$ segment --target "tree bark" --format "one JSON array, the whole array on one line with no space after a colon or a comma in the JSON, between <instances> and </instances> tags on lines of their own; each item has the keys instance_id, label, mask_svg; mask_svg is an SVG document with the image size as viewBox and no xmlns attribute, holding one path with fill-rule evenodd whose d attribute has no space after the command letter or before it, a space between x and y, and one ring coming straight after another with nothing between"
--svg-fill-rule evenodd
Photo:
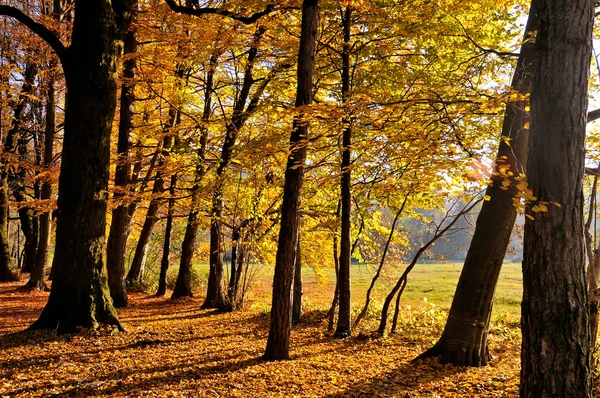
<instances>
[{"instance_id":1,"label":"tree bark","mask_svg":"<svg viewBox=\"0 0 600 398\"><path fill-rule=\"evenodd\" d=\"M583 183L585 160L585 137L589 72L592 48L592 30L594 15L594 3L586 0L542 0L539 9L540 28L536 41L536 67L531 98L531 134L528 159L528 183L538 202L549 202L547 213L529 211L525 226L523 273L521 376L520 396L525 397L554 397L558 396L591 397L591 343L589 339L588 300L586 284L583 233Z\"/></svg>"},{"instance_id":2,"label":"tree bark","mask_svg":"<svg viewBox=\"0 0 600 398\"><path fill-rule=\"evenodd\" d=\"M136 57L130 57L123 62L123 82L121 86L120 111L117 149L118 157L115 173L114 183L116 190L121 189L124 191L115 191L113 200L117 201L126 195L125 191L131 183L132 175L131 146L130 141L133 128L133 122L135 102ZM121 203L112 210L112 219L107 242L107 259L108 281L110 291L114 306L118 308L128 306L128 300L125 282L125 261L127 241L131 231L133 218L137 206L133 203ZM137 14L137 0L132 5L133 12L128 18L124 44L124 55L136 54L137 48L136 30L134 22Z\"/></svg>"},{"instance_id":3,"label":"tree bark","mask_svg":"<svg viewBox=\"0 0 600 398\"><path fill-rule=\"evenodd\" d=\"M351 172L350 168L351 162L351 145L352 129L350 117L344 117L344 127L342 145L341 180L341 223L340 246L340 257L338 277L339 299L339 311L336 329L334 336L343 338L351 336L351 291L350 276L351 254ZM342 98L344 102L344 106L348 106L351 97L350 86L350 31L352 8L347 6L342 19L344 42L342 56Z\"/></svg>"},{"instance_id":4,"label":"tree bark","mask_svg":"<svg viewBox=\"0 0 600 398\"><path fill-rule=\"evenodd\" d=\"M490 201L484 201L476 222L476 226L459 280L443 333L437 343L418 357L421 358L433 356L440 357L440 363L451 363L457 366L485 366L491 358L487 342L494 293L516 218L514 198L517 193L518 176L525 173L529 132L526 126L530 119L529 114L526 110L527 100L507 102L502 128L502 136L509 139L510 147L505 138L501 138L491 181L494 183L486 188L486 195L490 197ZM532 0L521 50L510 87L521 96L530 93L534 72L535 43L532 39L539 26L537 15L540 0ZM507 180L511 183L510 187L503 187L502 182Z\"/></svg>"},{"instance_id":5,"label":"tree bark","mask_svg":"<svg viewBox=\"0 0 600 398\"><path fill-rule=\"evenodd\" d=\"M270 329L265 352L263 358L267 360L276 360L289 359L289 345L290 341L292 301L291 290L293 280L296 251L299 233L299 213L304 173L304 164L306 159L309 128L306 113L302 112L294 121L292 133L290 139L290 152L286 167L280 228L273 285L271 317ZM313 82L316 41L319 18L319 0L304 0L302 7L302 23L298 61L296 107L300 108L311 104L313 100Z\"/></svg>"},{"instance_id":6,"label":"tree bark","mask_svg":"<svg viewBox=\"0 0 600 398\"><path fill-rule=\"evenodd\" d=\"M294 267L294 274L293 295L292 320L292 324L297 325L301 322L302 310L302 300L303 294L302 273L301 246L300 239L298 239L298 244L296 252L296 257Z\"/></svg>"},{"instance_id":7,"label":"tree bark","mask_svg":"<svg viewBox=\"0 0 600 398\"><path fill-rule=\"evenodd\" d=\"M63 151L59 187L57 227L54 262L55 274L48 302L38 320L32 325L31 329L53 329L58 333L73 333L80 327L95 327L99 324L107 324L122 329L116 311L111 302L105 269L107 193L108 189L110 150L109 143L116 103L120 35L118 29L123 15L131 11L125 1L90 1L76 0L75 5L75 15L71 46L59 54L65 70L67 89Z\"/></svg>"}]
</instances>

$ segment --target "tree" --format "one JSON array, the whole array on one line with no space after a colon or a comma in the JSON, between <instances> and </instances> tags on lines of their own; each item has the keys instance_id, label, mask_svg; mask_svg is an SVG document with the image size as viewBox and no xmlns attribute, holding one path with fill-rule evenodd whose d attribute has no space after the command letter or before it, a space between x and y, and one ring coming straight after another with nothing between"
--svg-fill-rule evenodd
<instances>
[{"instance_id":1,"label":"tree","mask_svg":"<svg viewBox=\"0 0 600 398\"><path fill-rule=\"evenodd\" d=\"M44 272L46 267L51 235L51 211L47 210L39 215L39 238L34 267L31 273L30 278L25 287L37 289L47 289L44 279ZM46 170L50 169L53 157L53 152L54 138L56 127L56 104L55 81L54 72L52 71L47 82L46 103L46 122L44 134L44 142L43 165ZM49 201L52 196L52 182L47 178L42 181L40 199L43 201ZM55 17L60 14L60 7L54 10ZM55 62L51 62L54 68Z\"/></svg>"},{"instance_id":2,"label":"tree","mask_svg":"<svg viewBox=\"0 0 600 398\"><path fill-rule=\"evenodd\" d=\"M594 9L593 2L582 0L540 1L539 16L540 27L536 42L536 67L531 98L531 135L528 159L528 182L536 199L528 211L525 227L523 273L521 376L520 396L525 397L540 397L563 396L591 397L591 348L589 338L588 310L583 235L583 196L584 158L588 84L591 52ZM545 212L534 212L547 204L551 207Z\"/></svg>"},{"instance_id":3,"label":"tree","mask_svg":"<svg viewBox=\"0 0 600 398\"><path fill-rule=\"evenodd\" d=\"M239 92L235 99L232 115L229 123L227 123L226 132L217 169L217 185L213 195L211 217L210 240L210 268L206 299L201 308L221 308L225 303L225 298L222 288L223 271L222 246L223 188L223 178L233 155L233 150L240 130L246 122L249 116L256 110L261 96L271 77L266 77L250 99L250 91L256 80L253 75L253 70L256 63L261 39L266 30L260 25L254 34L248 54L244 71L244 75Z\"/></svg>"},{"instance_id":4,"label":"tree","mask_svg":"<svg viewBox=\"0 0 600 398\"><path fill-rule=\"evenodd\" d=\"M304 173L304 164L306 159L309 129L305 108L313 102L313 80L317 30L319 19L319 0L304 0L302 6L302 23L297 71L297 91L295 104L301 113L294 120L292 133L290 139L290 151L286 165L284 189L280 228L274 274L270 329L265 352L263 358L267 360L289 359L289 348L292 310L291 295L299 230L299 213Z\"/></svg>"},{"instance_id":5,"label":"tree","mask_svg":"<svg viewBox=\"0 0 600 398\"><path fill-rule=\"evenodd\" d=\"M484 202L476 222L475 229L444 330L437 343L418 358L439 356L442 363L451 363L457 366L485 366L491 357L489 351L487 341L494 292L516 218L517 212L513 198L518 193L517 186L521 183L518 179L525 171L527 156L529 113L526 109L528 102L525 96L530 92L533 78L535 46L534 35L538 28L537 11L539 0L532 0L523 42L512 80L511 89L521 98L507 103L502 128L502 133L491 179L492 183L485 191L489 200ZM507 187L505 181L510 182Z\"/></svg>"},{"instance_id":6,"label":"tree","mask_svg":"<svg viewBox=\"0 0 600 398\"><path fill-rule=\"evenodd\" d=\"M111 2L100 0L90 1L76 0L71 44L67 48L54 33L16 8L8 6L0 6L0 14L12 17L24 24L48 43L57 54L64 69L67 88L63 151L59 188L56 246L54 260L55 276L48 302L38 320L32 325L32 329L54 329L59 333L73 332L79 327L94 327L101 323L112 325L122 329L115 310L110 300L105 269L105 235L109 169L109 141L116 104L117 83L116 72L120 54L119 42L126 24L125 16L131 12L131 2L118 0Z\"/></svg>"},{"instance_id":7,"label":"tree","mask_svg":"<svg viewBox=\"0 0 600 398\"><path fill-rule=\"evenodd\" d=\"M9 248L7 226L8 228L9 204L9 176L11 173L11 166L9 160L10 154L15 152L16 147L17 135L20 131L24 122L25 113L29 100L32 95L34 87L34 80L37 73L37 68L34 63L28 62L23 73L23 82L17 102L15 106L11 126L4 138L3 149L3 154L5 158L0 162L0 281L6 282L18 280L18 277L11 272L10 268L11 258ZM24 232L29 230L30 229L24 228ZM26 215L22 213L19 215Z\"/></svg>"},{"instance_id":8,"label":"tree","mask_svg":"<svg viewBox=\"0 0 600 398\"><path fill-rule=\"evenodd\" d=\"M131 28L125 33L124 44L124 55L130 57L123 62L123 82L121 87L117 153L118 157L114 181L115 186L126 191L134 178L132 174L131 149L130 141L133 128L133 121L135 102L135 88L136 64L135 53L137 49L137 42L134 22L137 14L137 0L132 5L132 14L128 16L128 24ZM107 260L108 282L114 307L127 307L128 300L125 282L125 257L127 240L131 231L132 220L136 207L136 203L119 203L112 211L112 219L107 240ZM116 191L113 200L117 200L123 197L126 193Z\"/></svg>"},{"instance_id":9,"label":"tree","mask_svg":"<svg viewBox=\"0 0 600 398\"><path fill-rule=\"evenodd\" d=\"M210 57L206 73L204 92L204 101L202 121L200 140L197 151L198 156L192 190L192 196L191 205L182 246L179 271L175 287L171 298L188 297L192 296L191 276L193 255L195 249L196 237L198 229L198 219L201 182L205 174L205 157L208 135L208 129L206 125L209 121L212 110L212 98L214 87L214 75L218 57L214 53ZM209 275L209 284L211 279Z\"/></svg>"},{"instance_id":10,"label":"tree","mask_svg":"<svg viewBox=\"0 0 600 398\"><path fill-rule=\"evenodd\" d=\"M350 281L351 247L351 162L352 120L346 115L343 122L344 127L342 143L341 182L341 222L340 245L340 255L338 275L339 305L338 321L335 333L335 337L349 337L351 333L351 290ZM343 13L342 21L343 29L342 76L342 99L347 107L351 97L350 77L351 73L350 56L351 47L350 43L352 8L348 5Z\"/></svg>"}]
</instances>

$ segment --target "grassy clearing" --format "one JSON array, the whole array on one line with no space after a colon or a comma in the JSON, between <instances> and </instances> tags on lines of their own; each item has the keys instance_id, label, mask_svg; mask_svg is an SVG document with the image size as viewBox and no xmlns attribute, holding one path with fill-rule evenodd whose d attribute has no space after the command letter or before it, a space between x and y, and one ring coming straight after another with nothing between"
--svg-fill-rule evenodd
<instances>
[{"instance_id":1,"label":"grassy clearing","mask_svg":"<svg viewBox=\"0 0 600 398\"><path fill-rule=\"evenodd\" d=\"M449 310L463 264L459 263L427 263L417 264L409 276L407 286L403 296L402 303L403 307L419 308L435 306L444 311ZM509 318L513 320L518 320L520 313L520 305L522 294L522 286L521 263L505 263L501 272L495 296L494 307L494 316L502 319ZM305 304L311 308L324 309L330 304L335 286L335 272L332 268L319 270L320 276L310 267L305 267L303 271L304 295ZM376 269L366 264L353 264L351 273L352 277L352 296L353 306L357 312L364 303L366 293ZM404 267L396 267L387 270L378 281L372 295L374 308L381 308L383 301L404 270ZM263 268L254 283L250 297L253 303L260 306L270 301L270 283L272 283L272 272Z\"/></svg>"}]
</instances>

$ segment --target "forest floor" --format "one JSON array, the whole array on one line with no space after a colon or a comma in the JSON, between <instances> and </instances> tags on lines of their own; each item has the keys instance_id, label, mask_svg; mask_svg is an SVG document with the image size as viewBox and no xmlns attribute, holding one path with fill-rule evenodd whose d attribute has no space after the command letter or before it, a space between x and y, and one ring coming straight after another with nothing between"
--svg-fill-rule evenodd
<instances>
[{"instance_id":1,"label":"forest floor","mask_svg":"<svg viewBox=\"0 0 600 398\"><path fill-rule=\"evenodd\" d=\"M47 300L48 293L23 291L22 282L0 284L0 397L30 396L83 397L120 396L259 397L267 396L328 397L348 396L381 397L505 397L518 395L520 337L517 322L506 317L495 318L490 335L490 348L495 358L490 365L482 368L460 368L439 365L434 359L411 363L414 357L430 346L439 336L446 314L430 303L402 308L398 333L379 339L359 338L333 339L327 334L323 308L307 308L303 323L292 331L291 361L267 362L261 360L269 327L268 303L256 302L243 312L225 313L199 309L202 302L200 298L174 301L141 293L130 293L131 306L118 312L128 332L111 335L109 330L83 331L79 334L58 336L45 332L23 332L37 317ZM363 325L366 330L375 330L374 317ZM304 294L309 297L314 286L308 284Z\"/></svg>"}]
</instances>

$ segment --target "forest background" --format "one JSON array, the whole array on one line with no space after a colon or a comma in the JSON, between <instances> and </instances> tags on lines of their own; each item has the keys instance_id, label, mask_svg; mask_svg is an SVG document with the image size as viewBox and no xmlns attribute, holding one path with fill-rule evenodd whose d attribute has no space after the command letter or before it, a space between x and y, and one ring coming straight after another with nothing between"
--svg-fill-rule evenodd
<instances>
[{"instance_id":1,"label":"forest background","mask_svg":"<svg viewBox=\"0 0 600 398\"><path fill-rule=\"evenodd\" d=\"M267 6L261 1L187 1L115 1L110 10L67 0L3 2L0 84L2 155L0 170L0 278L30 313L4 330L11 333L35 320L44 293L13 290L28 273L27 289L47 289L52 279L53 293L35 326L61 335L108 323L105 339L128 324L119 322L115 308L128 308L132 294L137 303L122 313L133 325L138 304L159 305L140 291L178 299L200 295L202 303L190 299L173 311L265 312L269 299L274 301L271 329L266 359L289 358L289 327L276 324L290 313L294 324L308 318L308 342L326 330L338 337L372 338L405 329L428 337L411 343L413 355L440 356L445 364L480 366L492 359L488 348L493 294L511 235L513 243L507 258L520 261L522 226L512 230L517 212L531 219L562 204L535 198L525 179L530 90L532 78L530 52L537 27L526 15L539 4L522 1L376 1L323 1L313 21L313 47L303 47L311 2L283 1ZM456 293L456 311L478 311L479 326L464 335L458 347L449 344L450 320L441 331L461 264L419 265L447 260L484 264L474 256L494 257L481 297ZM511 343L513 362L521 284L518 269L511 265L502 281L509 294L499 293L501 312L491 329ZM598 246L596 221L597 133L590 123L586 143L586 217L588 255ZM482 246L477 230L483 208L503 205L504 220L479 227L488 237L501 236L501 242ZM512 384L504 393L514 393L517 364L505 362L499 369ZM165 339L133 335L133 347L162 345ZM18 359L21 340L3 340ZM597 91L598 71L593 62L590 96ZM467 283L484 277L463 270ZM106 394L120 390L111 378ZM294 297L278 310L281 295ZM445 390L434 381L430 394ZM37 336L41 344L52 344L52 338ZM387 326L389 308L394 309L391 328ZM296 191L286 182L296 174ZM62 240L54 243L53 223ZM283 238L294 243L281 251ZM589 269L599 266L592 254ZM248 315L226 315L239 321ZM416 288L407 282L412 271ZM599 117L591 110L588 122Z\"/></svg>"}]
</instances>

